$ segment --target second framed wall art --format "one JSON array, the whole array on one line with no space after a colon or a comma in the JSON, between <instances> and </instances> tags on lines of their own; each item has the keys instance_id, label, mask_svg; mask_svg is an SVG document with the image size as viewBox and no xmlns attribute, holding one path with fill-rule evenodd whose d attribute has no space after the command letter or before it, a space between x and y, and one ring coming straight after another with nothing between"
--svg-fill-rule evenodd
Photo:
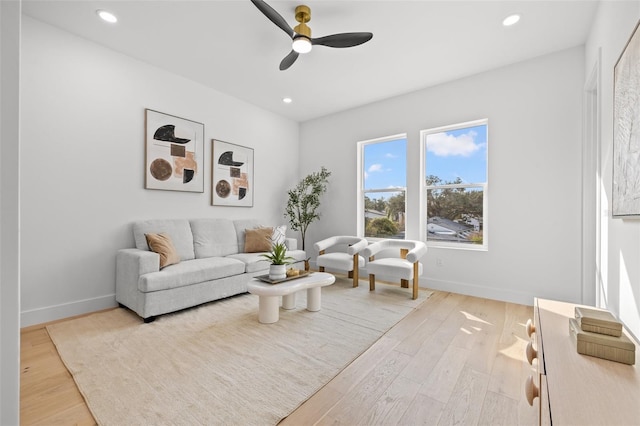
<instances>
[{"instance_id":1,"label":"second framed wall art","mask_svg":"<svg viewBox=\"0 0 640 426\"><path fill-rule=\"evenodd\" d=\"M254 165L253 167L254 153L254 149L218 140L212 139L212 205L248 207L252 207L254 191L253 183Z\"/></svg>"}]
</instances>

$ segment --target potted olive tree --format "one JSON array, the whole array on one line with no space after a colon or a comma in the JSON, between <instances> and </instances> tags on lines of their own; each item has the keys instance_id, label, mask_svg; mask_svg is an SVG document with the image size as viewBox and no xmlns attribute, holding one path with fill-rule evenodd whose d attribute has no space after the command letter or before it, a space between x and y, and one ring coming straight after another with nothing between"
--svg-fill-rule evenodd
<instances>
[{"instance_id":1,"label":"potted olive tree","mask_svg":"<svg viewBox=\"0 0 640 426\"><path fill-rule=\"evenodd\" d=\"M296 187L288 191L288 199L285 216L288 217L292 230L301 232L302 246L302 250L305 250L305 239L308 226L314 221L320 217L317 211L320 205L320 197L326 192L329 176L332 174L323 166L319 172L315 172L308 175L298 183Z\"/></svg>"}]
</instances>

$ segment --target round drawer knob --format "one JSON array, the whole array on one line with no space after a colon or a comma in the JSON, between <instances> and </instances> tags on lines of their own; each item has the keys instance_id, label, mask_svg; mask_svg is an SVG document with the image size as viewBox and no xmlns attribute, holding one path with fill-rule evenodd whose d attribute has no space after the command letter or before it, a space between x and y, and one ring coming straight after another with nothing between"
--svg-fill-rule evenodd
<instances>
[{"instance_id":1,"label":"round drawer knob","mask_svg":"<svg viewBox=\"0 0 640 426\"><path fill-rule=\"evenodd\" d=\"M537 350L533 348L533 345L531 341L527 343L526 350L526 356L528 361L531 366L533 361L533 360L537 358Z\"/></svg>"},{"instance_id":2,"label":"round drawer knob","mask_svg":"<svg viewBox=\"0 0 640 426\"><path fill-rule=\"evenodd\" d=\"M533 380L533 376L530 375L527 379L525 385L525 393L527 401L531 407L532 405L533 407L533 402L536 397L539 397L539 390L537 386L535 384Z\"/></svg>"},{"instance_id":3,"label":"round drawer knob","mask_svg":"<svg viewBox=\"0 0 640 426\"><path fill-rule=\"evenodd\" d=\"M534 332L535 334L536 328L531 319L528 319L526 323L526 331L528 336L531 337L531 336Z\"/></svg>"}]
</instances>

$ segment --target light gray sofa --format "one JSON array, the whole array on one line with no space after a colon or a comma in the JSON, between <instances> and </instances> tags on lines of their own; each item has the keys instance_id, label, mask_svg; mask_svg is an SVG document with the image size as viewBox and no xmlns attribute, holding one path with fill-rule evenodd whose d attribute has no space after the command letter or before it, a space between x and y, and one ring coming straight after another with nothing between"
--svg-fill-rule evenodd
<instances>
[{"instance_id":1,"label":"light gray sofa","mask_svg":"<svg viewBox=\"0 0 640 426\"><path fill-rule=\"evenodd\" d=\"M134 311L147 322L153 321L155 316L191 307L215 300L246 292L248 282L252 277L268 273L269 262L256 253L244 253L245 230L264 226L257 220L199 219L179 219L175 220L152 220L135 222L132 226L136 248L118 250L116 257L116 302ZM165 233L169 235L181 259L179 263L159 269L159 255L149 250L145 233ZM289 249L286 253L295 259L294 268L303 269L307 253L296 248L297 240L287 238L285 242Z\"/></svg>"}]
</instances>

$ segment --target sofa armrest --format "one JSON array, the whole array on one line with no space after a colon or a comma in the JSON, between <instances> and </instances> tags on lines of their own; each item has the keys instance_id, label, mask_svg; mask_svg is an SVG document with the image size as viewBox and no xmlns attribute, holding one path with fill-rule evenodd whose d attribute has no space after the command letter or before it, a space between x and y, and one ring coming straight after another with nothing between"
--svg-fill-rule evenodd
<instances>
[{"instance_id":1,"label":"sofa armrest","mask_svg":"<svg viewBox=\"0 0 640 426\"><path fill-rule=\"evenodd\" d=\"M159 255L153 252L137 249L120 249L116 255L116 301L124 305L137 312L138 307L137 304L138 283L140 276L151 272L155 272L159 271Z\"/></svg>"},{"instance_id":2,"label":"sofa armrest","mask_svg":"<svg viewBox=\"0 0 640 426\"><path fill-rule=\"evenodd\" d=\"M285 244L287 248L287 250L292 250L290 251L297 250L297 239L291 238L286 238L285 240Z\"/></svg>"}]
</instances>

